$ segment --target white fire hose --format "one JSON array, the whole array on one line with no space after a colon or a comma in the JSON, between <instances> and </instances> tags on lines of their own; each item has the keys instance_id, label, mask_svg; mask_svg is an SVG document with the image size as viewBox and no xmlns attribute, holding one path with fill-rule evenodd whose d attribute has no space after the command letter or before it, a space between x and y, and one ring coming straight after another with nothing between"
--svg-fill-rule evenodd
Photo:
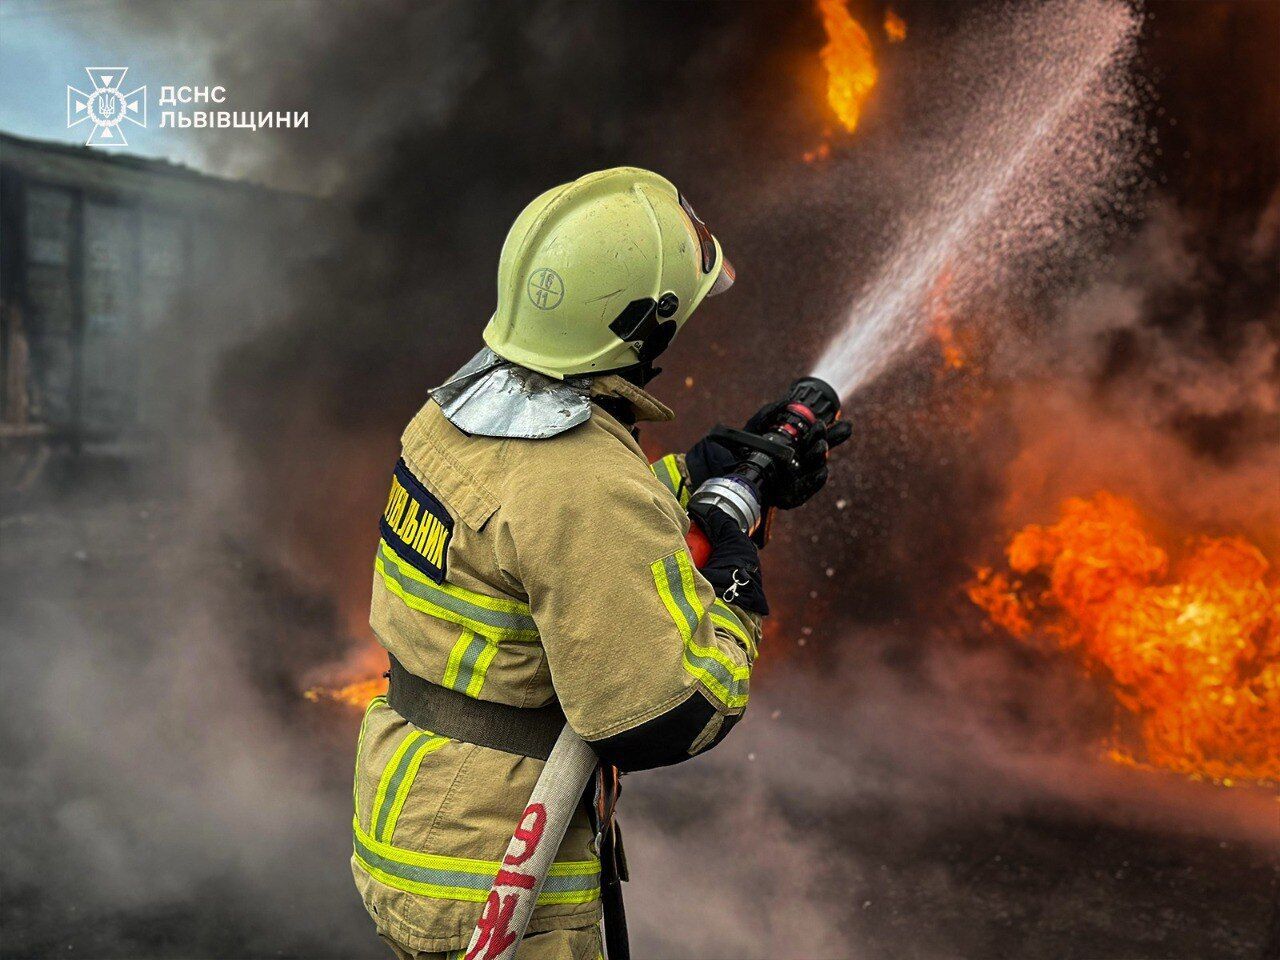
<instances>
[{"instance_id":1,"label":"white fire hose","mask_svg":"<svg viewBox=\"0 0 1280 960\"><path fill-rule=\"evenodd\" d=\"M513 960L529 922L542 886L598 761L595 751L566 724L559 735L514 832L465 954L466 960Z\"/></svg>"}]
</instances>

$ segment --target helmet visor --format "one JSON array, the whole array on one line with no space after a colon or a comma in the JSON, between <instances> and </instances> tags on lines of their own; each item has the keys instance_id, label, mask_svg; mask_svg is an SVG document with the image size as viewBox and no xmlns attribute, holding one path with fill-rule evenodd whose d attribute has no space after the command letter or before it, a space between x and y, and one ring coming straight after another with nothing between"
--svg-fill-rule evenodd
<instances>
[{"instance_id":1,"label":"helmet visor","mask_svg":"<svg viewBox=\"0 0 1280 960\"><path fill-rule=\"evenodd\" d=\"M715 267L717 256L716 246L713 236L705 224L698 216L691 205L682 194L678 194L679 204L691 221L700 246L702 274L710 274Z\"/></svg>"},{"instance_id":2,"label":"helmet visor","mask_svg":"<svg viewBox=\"0 0 1280 960\"><path fill-rule=\"evenodd\" d=\"M728 290L734 283L736 279L736 271L731 262L726 258L722 257L722 264L720 272L708 292L706 297L714 297Z\"/></svg>"}]
</instances>

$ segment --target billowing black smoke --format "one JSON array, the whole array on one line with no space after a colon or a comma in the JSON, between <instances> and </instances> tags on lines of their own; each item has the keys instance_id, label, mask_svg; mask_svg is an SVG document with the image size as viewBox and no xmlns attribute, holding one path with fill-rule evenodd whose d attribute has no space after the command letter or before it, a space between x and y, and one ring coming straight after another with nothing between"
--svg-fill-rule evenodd
<instances>
[{"instance_id":1,"label":"billowing black smoke","mask_svg":"<svg viewBox=\"0 0 1280 960\"><path fill-rule=\"evenodd\" d=\"M954 107L949 43L973 18L963 4L903 5L910 39L881 53L881 93L830 164L801 162L824 128L819 20L798 4L390 3L121 6L114 26L121 36L183 42L209 57L211 74L246 101L311 111L309 130L208 138L210 168L325 195L331 224L319 263L290 282L277 317L220 353L208 395L179 397L210 416L176 441L195 466L185 488L149 492L173 527L146 556L111 554L112 529L139 524L133 503L94 504L85 530L68 521L49 535L70 554L92 540L76 576L138 597L108 625L65 614L76 591L20 576L5 591L31 597L4 626L15 669L5 671L5 759L20 815L6 826L5 917L18 952L123 955L380 955L344 872L351 719L298 701L298 690L362 648L376 513L401 429L427 390L472 353L493 304L495 261L509 220L538 192L593 169L626 162L658 169L686 190L740 269L733 294L706 305L672 351L655 389L682 417L644 440L654 450L684 447L714 420L739 421L806 368L893 236L914 172L901 158L929 145L928 120ZM973 329L971 365L940 376L936 347L926 346L847 405L857 431L821 503L781 521L765 567L775 616L749 722L707 761L628 783L637 955L998 956L1017 935L1027 956L1062 956L1091 905L1084 889L1159 845L1053 806L1079 800L1132 809L1131 787L1094 783L1063 717L1106 720L1074 674L981 639L957 595L974 562L997 543L1021 453L1054 467L1024 519L1076 490L1070 472L1089 454L1102 463L1080 482L1115 482L1086 439L1208 478L1212 493L1180 492L1179 511L1264 532L1268 515L1243 505L1275 458L1277 146L1274 10L1204 4L1158 7L1142 38L1158 98L1142 107L1160 132L1145 225L1126 216L1118 233L1033 296L955 318ZM1267 872L1261 855L1218 853L1218 836L1182 844L1175 856L1227 879L1203 883L1146 932L1090 929L1089 953L1139 955L1167 935L1207 956L1224 910L1240 921L1240 954L1261 942ZM1253 812L1175 788L1166 804L1180 815L1205 807L1228 840L1254 832ZM1135 892L1109 884L1116 912L1160 901L1158 870ZM1083 888L1058 902L1026 881L1061 875Z\"/></svg>"}]
</instances>

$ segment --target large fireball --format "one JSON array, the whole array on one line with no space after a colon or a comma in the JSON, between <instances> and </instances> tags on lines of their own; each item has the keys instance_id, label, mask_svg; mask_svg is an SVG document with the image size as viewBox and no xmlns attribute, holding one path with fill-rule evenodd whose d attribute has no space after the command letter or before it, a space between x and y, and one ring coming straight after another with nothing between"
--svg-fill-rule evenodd
<instances>
[{"instance_id":1,"label":"large fireball","mask_svg":"<svg viewBox=\"0 0 1280 960\"><path fill-rule=\"evenodd\" d=\"M967 596L986 612L990 622L1023 642L1043 639L1078 656L1084 669L1106 675L1117 702L1117 726L1107 752L1113 760L1165 769L1228 784L1238 780L1280 784L1280 593L1267 558L1247 540L1238 536L1193 538L1176 563L1155 539L1134 504L1103 491L1090 499L1072 498L1063 505L1060 519L1051 526L1029 525L1013 535L1006 549L1007 571L980 568Z\"/></svg>"}]
</instances>

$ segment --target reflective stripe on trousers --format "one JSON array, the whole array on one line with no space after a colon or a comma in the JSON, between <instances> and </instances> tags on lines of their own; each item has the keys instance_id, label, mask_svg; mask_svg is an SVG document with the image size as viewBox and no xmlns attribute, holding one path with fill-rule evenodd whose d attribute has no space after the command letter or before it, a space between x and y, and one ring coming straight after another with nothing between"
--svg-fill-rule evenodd
<instances>
[{"instance_id":1,"label":"reflective stripe on trousers","mask_svg":"<svg viewBox=\"0 0 1280 960\"><path fill-rule=\"evenodd\" d=\"M384 767L373 802L368 830L359 821L360 804L358 787L352 792L356 811L353 820L353 843L355 859L377 880L397 890L436 899L484 902L501 866L499 862L424 853L392 845L396 825L424 759L453 741L411 727ZM597 859L554 862L537 900L538 905L587 903L599 898L600 865ZM369 709L386 703L384 696L373 699Z\"/></svg>"}]
</instances>

